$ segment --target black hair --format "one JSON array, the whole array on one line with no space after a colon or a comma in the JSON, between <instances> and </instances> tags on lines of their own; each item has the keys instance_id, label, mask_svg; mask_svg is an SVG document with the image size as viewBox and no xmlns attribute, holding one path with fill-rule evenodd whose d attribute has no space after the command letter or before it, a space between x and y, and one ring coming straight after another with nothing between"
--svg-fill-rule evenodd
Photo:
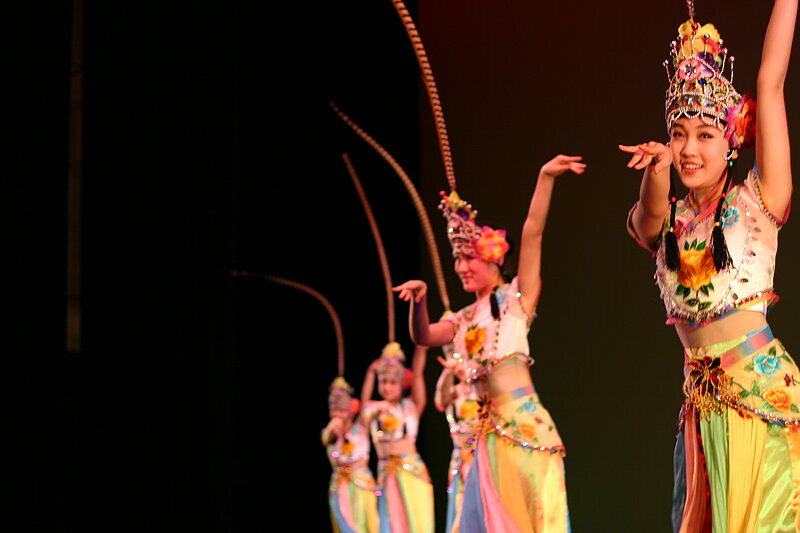
<instances>
[{"instance_id":1,"label":"black hair","mask_svg":"<svg viewBox=\"0 0 800 533\"><path fill-rule=\"evenodd\" d=\"M717 271L722 271L732 263L722 228L721 217L726 200L726 195L732 183L734 171L734 160L732 156L728 161L726 179L715 210L714 225L712 230L711 249L714 264ZM677 203L677 197L675 191L675 187L677 179L675 168L670 166L670 188L669 192L670 210L669 228L665 237L665 262L668 269L675 272L680 269L679 249L675 232L675 223Z\"/></svg>"}]
</instances>

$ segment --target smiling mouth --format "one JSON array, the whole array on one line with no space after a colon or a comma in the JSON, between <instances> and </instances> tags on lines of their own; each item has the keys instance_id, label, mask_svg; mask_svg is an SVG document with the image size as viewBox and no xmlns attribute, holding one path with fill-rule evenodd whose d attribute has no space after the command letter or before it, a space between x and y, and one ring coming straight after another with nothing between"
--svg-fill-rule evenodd
<instances>
[{"instance_id":1,"label":"smiling mouth","mask_svg":"<svg viewBox=\"0 0 800 533\"><path fill-rule=\"evenodd\" d=\"M703 164L693 163L681 163L681 166L682 170L687 171L694 171L699 170L703 168Z\"/></svg>"}]
</instances>

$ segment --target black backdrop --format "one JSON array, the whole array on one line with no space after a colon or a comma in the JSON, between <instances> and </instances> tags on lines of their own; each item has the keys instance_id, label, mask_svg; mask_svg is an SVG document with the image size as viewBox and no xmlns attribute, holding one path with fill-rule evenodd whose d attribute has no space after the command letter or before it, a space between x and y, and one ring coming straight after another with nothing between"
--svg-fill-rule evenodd
<instances>
[{"instance_id":1,"label":"black backdrop","mask_svg":"<svg viewBox=\"0 0 800 533\"><path fill-rule=\"evenodd\" d=\"M83 352L64 352L66 173L70 6L56 3L19 6L9 12L3 34L7 71L2 109L7 193L3 211L9 253L6 257L8 403L14 424L15 505L28 530L85 531L201 530L218 531L325 531L329 527L325 497L329 468L317 436L326 421L326 388L336 373L334 336L323 308L304 294L257 279L232 279L233 268L272 273L309 284L327 295L342 317L347 357L345 377L355 386L386 340L386 312L377 254L339 154L349 152L376 211L396 283L415 276L432 281L416 218L401 186L385 165L334 117L327 104L332 98L392 153L418 183L436 228L435 194L444 184L432 125L404 31L389 1L317 5L287 3L258 7L200 2L87 3L85 14L85 155L83 201ZM545 239L542 300L531 338L536 384L568 447L567 480L574 531L669 531L672 439L680 392L680 345L663 322L649 259L625 237L624 215L636 196L638 176L625 171L615 144L662 137L661 100L665 79L660 63L684 13L681 2L664 3L662 18L632 1L619 2L599 13L597 3L469 3L449 1L424 2L415 13L445 101L460 191L488 217L518 233L539 165L557 152L583 154L590 166L584 177L559 179ZM698 6L698 19L715 21L737 58L737 87L752 89L768 7L750 2L713 0ZM784 229L776 285L787 298L770 318L773 328L789 347L797 346L794 224ZM448 442L443 417L428 408L419 445L434 477L438 519L442 520ZM403 305L397 305L398 338L410 353ZM451 274L448 281L455 308L468 302ZM439 366L432 360L425 375L431 387ZM790 124L797 124L797 107L789 100ZM794 58L786 94L793 95Z\"/></svg>"}]
</instances>

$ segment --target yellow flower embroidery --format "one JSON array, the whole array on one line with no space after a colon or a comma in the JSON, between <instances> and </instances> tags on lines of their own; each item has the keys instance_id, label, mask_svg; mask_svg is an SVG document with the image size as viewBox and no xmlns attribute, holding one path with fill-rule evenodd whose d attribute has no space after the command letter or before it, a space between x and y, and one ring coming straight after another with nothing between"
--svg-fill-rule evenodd
<instances>
[{"instance_id":1,"label":"yellow flower embroidery","mask_svg":"<svg viewBox=\"0 0 800 533\"><path fill-rule=\"evenodd\" d=\"M467 331L465 337L465 343L468 354L473 355L479 354L483 349L483 345L486 339L486 332L485 328L475 326L471 326Z\"/></svg>"},{"instance_id":2,"label":"yellow flower embroidery","mask_svg":"<svg viewBox=\"0 0 800 533\"><path fill-rule=\"evenodd\" d=\"M777 409L783 411L790 411L792 403L792 395L790 389L777 387L769 389L765 392L764 397L766 401Z\"/></svg>"},{"instance_id":3,"label":"yellow flower embroidery","mask_svg":"<svg viewBox=\"0 0 800 533\"><path fill-rule=\"evenodd\" d=\"M717 272L714 264L713 257L709 248L705 246L701 249L693 248L680 250L680 268L677 274L677 279L679 284L692 290L697 291L711 282L712 276Z\"/></svg>"},{"instance_id":4,"label":"yellow flower embroidery","mask_svg":"<svg viewBox=\"0 0 800 533\"><path fill-rule=\"evenodd\" d=\"M399 424L399 419L392 415L383 415L380 420L382 428L386 431L390 432L394 432L398 428Z\"/></svg>"},{"instance_id":5,"label":"yellow flower embroidery","mask_svg":"<svg viewBox=\"0 0 800 533\"><path fill-rule=\"evenodd\" d=\"M536 438L536 428L531 424L525 423L521 423L516 426L523 438L528 440L532 440Z\"/></svg>"},{"instance_id":6,"label":"yellow flower embroidery","mask_svg":"<svg viewBox=\"0 0 800 533\"><path fill-rule=\"evenodd\" d=\"M470 419L475 418L478 412L478 402L471 400L467 400L462 404L460 409L459 416L462 419Z\"/></svg>"},{"instance_id":7,"label":"yellow flower embroidery","mask_svg":"<svg viewBox=\"0 0 800 533\"><path fill-rule=\"evenodd\" d=\"M347 441L349 442L344 442L341 447L341 453L345 455L352 455L353 452L355 448L355 444L351 442Z\"/></svg>"}]
</instances>

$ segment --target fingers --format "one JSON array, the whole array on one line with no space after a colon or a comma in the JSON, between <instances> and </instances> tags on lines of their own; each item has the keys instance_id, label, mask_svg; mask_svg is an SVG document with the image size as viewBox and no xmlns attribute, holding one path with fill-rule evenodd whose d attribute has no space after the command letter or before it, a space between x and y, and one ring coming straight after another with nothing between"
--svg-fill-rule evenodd
<instances>
[{"instance_id":1,"label":"fingers","mask_svg":"<svg viewBox=\"0 0 800 533\"><path fill-rule=\"evenodd\" d=\"M447 368L448 366L447 360L446 360L441 356L437 356L437 360L443 367Z\"/></svg>"}]
</instances>

